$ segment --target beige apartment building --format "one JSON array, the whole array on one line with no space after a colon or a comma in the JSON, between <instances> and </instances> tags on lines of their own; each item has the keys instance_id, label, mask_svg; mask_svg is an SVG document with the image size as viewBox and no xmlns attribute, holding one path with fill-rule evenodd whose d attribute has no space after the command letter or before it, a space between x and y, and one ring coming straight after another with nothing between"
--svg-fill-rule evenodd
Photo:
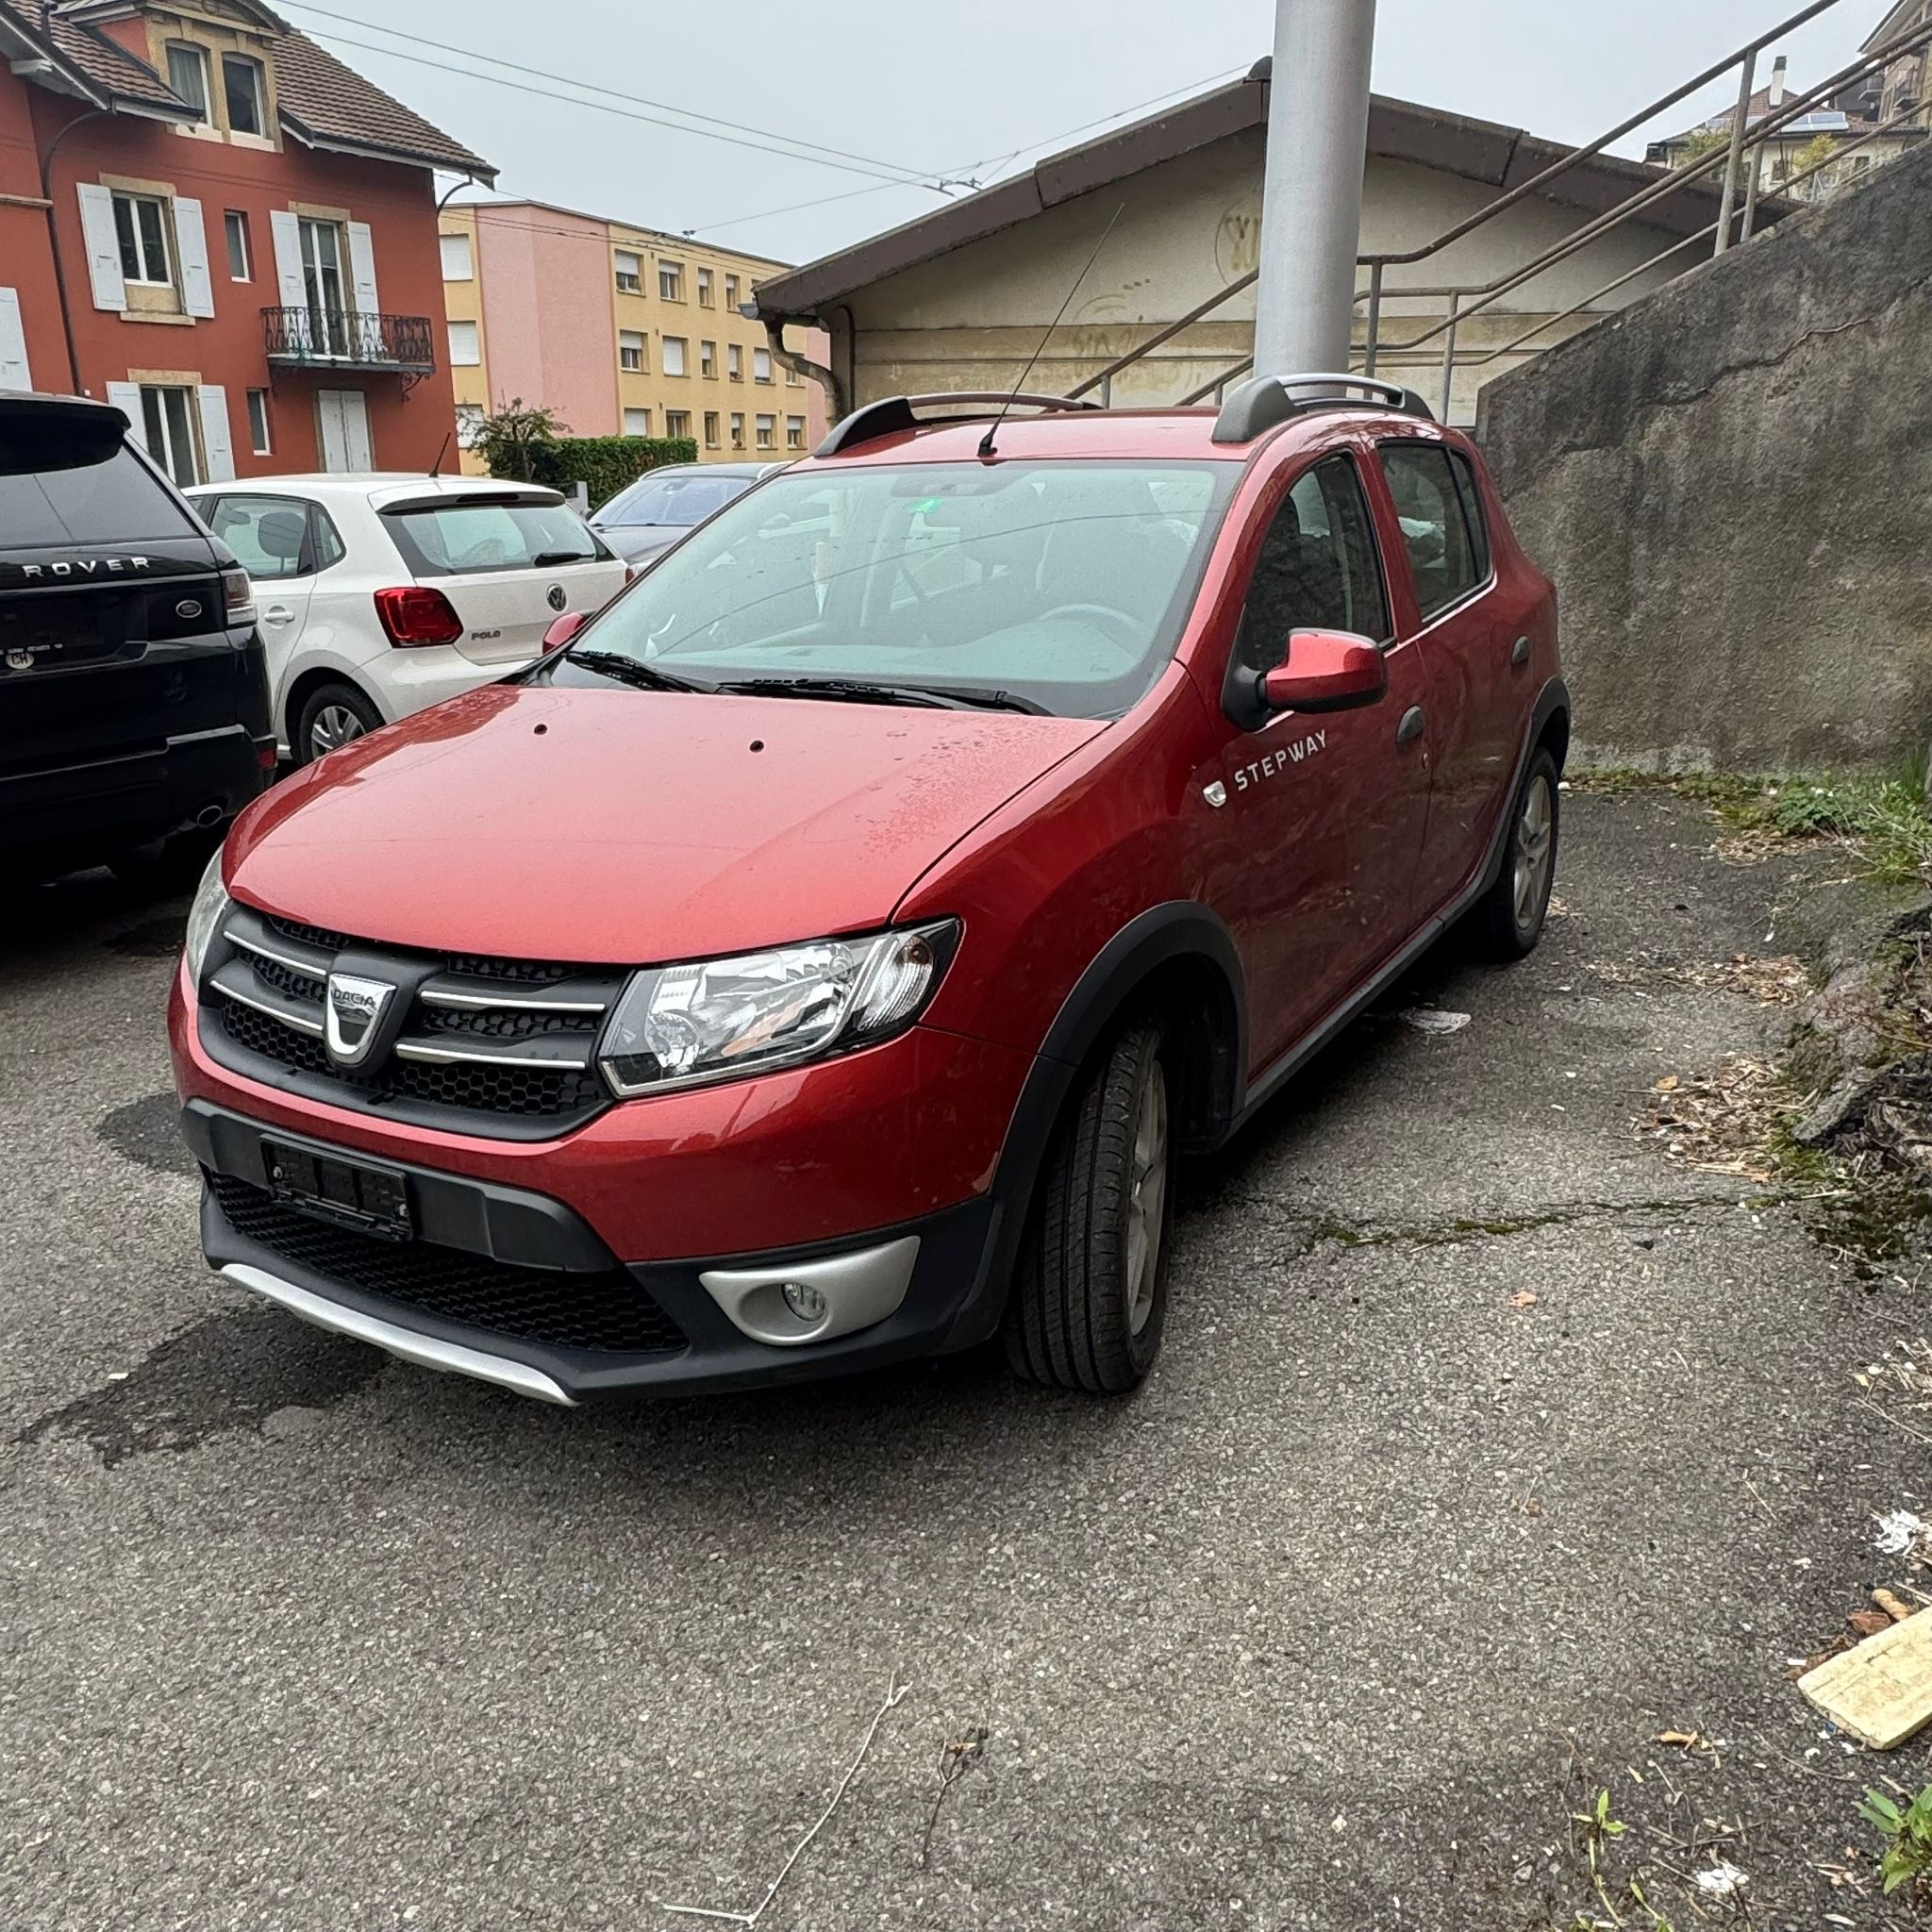
<instances>
[{"instance_id":1,"label":"beige apartment building","mask_svg":"<svg viewBox=\"0 0 1932 1932\"><path fill-rule=\"evenodd\" d=\"M786 265L544 203L452 204L441 212L441 242L449 359L461 427L515 401L551 408L574 435L690 436L704 460L781 460L803 454L823 435L826 421L824 394L781 351L823 363L826 346L823 333L794 327L774 351L764 325L741 314L758 282L783 273ZM465 468L481 467L465 452Z\"/></svg>"}]
</instances>

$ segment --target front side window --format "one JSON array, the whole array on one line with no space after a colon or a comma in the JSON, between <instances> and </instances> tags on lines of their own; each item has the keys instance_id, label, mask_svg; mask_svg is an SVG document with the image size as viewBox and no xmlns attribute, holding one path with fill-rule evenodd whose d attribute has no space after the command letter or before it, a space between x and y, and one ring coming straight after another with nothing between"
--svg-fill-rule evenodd
<instances>
[{"instance_id":1,"label":"front side window","mask_svg":"<svg viewBox=\"0 0 1932 1932\"><path fill-rule=\"evenodd\" d=\"M165 203L158 197L116 192L111 198L123 275L127 283L173 287L172 256L169 242L168 211Z\"/></svg>"},{"instance_id":2,"label":"front side window","mask_svg":"<svg viewBox=\"0 0 1932 1932\"><path fill-rule=\"evenodd\" d=\"M185 387L143 385L140 390L147 450L179 487L188 488L206 480L194 425L195 408L192 392Z\"/></svg>"},{"instance_id":3,"label":"front side window","mask_svg":"<svg viewBox=\"0 0 1932 1932\"><path fill-rule=\"evenodd\" d=\"M314 565L308 554L308 506L300 500L267 495L224 494L206 511L211 531L227 545L251 576L259 581L287 580L310 574Z\"/></svg>"},{"instance_id":4,"label":"front side window","mask_svg":"<svg viewBox=\"0 0 1932 1932\"><path fill-rule=\"evenodd\" d=\"M382 511L383 522L408 566L419 576L442 576L553 567L602 558L609 555L568 505L484 500Z\"/></svg>"},{"instance_id":5,"label":"front side window","mask_svg":"<svg viewBox=\"0 0 1932 1932\"><path fill-rule=\"evenodd\" d=\"M1079 461L871 465L778 475L727 507L662 560L634 592L601 615L585 648L624 653L670 674L709 683L824 678L977 692L1003 691L1063 716L1117 716L1145 693L1172 655L1240 469L1232 463ZM546 674L590 683L596 673L559 664Z\"/></svg>"},{"instance_id":6,"label":"front side window","mask_svg":"<svg viewBox=\"0 0 1932 1932\"><path fill-rule=\"evenodd\" d=\"M252 280L252 248L249 223L246 211L229 210L225 213L224 225L227 258L231 280L243 283Z\"/></svg>"},{"instance_id":7,"label":"front side window","mask_svg":"<svg viewBox=\"0 0 1932 1932\"><path fill-rule=\"evenodd\" d=\"M667 301L677 302L682 300L682 270L680 264L667 261L660 261L658 269L660 298Z\"/></svg>"},{"instance_id":8,"label":"front side window","mask_svg":"<svg viewBox=\"0 0 1932 1932\"><path fill-rule=\"evenodd\" d=\"M1473 478L1463 458L1441 445L1423 442L1387 442L1378 451L1395 506L1421 615L1424 621L1473 592L1489 575L1487 541Z\"/></svg>"},{"instance_id":9,"label":"front side window","mask_svg":"<svg viewBox=\"0 0 1932 1932\"><path fill-rule=\"evenodd\" d=\"M1272 519L1248 586L1235 655L1237 667L1256 674L1274 669L1286 659L1291 634L1299 628L1350 632L1381 643L1391 637L1387 600L1371 521L1354 459L1343 454L1319 462L1297 481Z\"/></svg>"},{"instance_id":10,"label":"front side window","mask_svg":"<svg viewBox=\"0 0 1932 1932\"><path fill-rule=\"evenodd\" d=\"M197 123L207 126L210 122L208 54L204 49L192 43L171 42L167 48L168 81L171 90L195 111Z\"/></svg>"},{"instance_id":11,"label":"front side window","mask_svg":"<svg viewBox=\"0 0 1932 1932\"><path fill-rule=\"evenodd\" d=\"M266 133L266 92L263 68L259 62L243 56L225 53L222 59L224 89L229 132L260 136Z\"/></svg>"}]
</instances>

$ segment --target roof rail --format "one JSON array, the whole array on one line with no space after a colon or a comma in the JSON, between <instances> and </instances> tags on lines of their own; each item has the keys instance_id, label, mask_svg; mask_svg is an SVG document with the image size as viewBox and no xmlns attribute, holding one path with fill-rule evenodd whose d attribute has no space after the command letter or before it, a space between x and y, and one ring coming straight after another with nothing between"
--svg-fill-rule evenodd
<instances>
[{"instance_id":1,"label":"roof rail","mask_svg":"<svg viewBox=\"0 0 1932 1932\"><path fill-rule=\"evenodd\" d=\"M967 404L1005 408L1018 404L1030 405L1045 412L1098 410L1102 406L1090 400L1024 391L950 391L946 392L886 398L859 408L836 424L813 454L819 458L829 458L883 436L909 430L924 423L982 421L990 411L982 409L955 416L919 418L914 410L938 405Z\"/></svg>"},{"instance_id":2,"label":"roof rail","mask_svg":"<svg viewBox=\"0 0 1932 1932\"><path fill-rule=\"evenodd\" d=\"M1333 393L1297 399L1291 391L1307 388L1365 391L1367 407L1386 408L1426 420L1435 420L1427 404L1416 391L1376 377L1350 374L1312 373L1251 378L1228 395L1216 421L1211 439L1216 443L1246 442L1280 422L1314 409L1334 407L1347 399Z\"/></svg>"}]
</instances>

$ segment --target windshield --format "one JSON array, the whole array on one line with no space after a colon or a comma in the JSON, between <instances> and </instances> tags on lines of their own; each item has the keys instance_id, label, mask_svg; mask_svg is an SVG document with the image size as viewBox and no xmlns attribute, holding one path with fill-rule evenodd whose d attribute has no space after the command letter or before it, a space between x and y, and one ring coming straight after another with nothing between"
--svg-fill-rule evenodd
<instances>
[{"instance_id":1,"label":"windshield","mask_svg":"<svg viewBox=\"0 0 1932 1932\"><path fill-rule=\"evenodd\" d=\"M744 492L756 478L738 475L721 476L685 474L644 479L615 498L597 513L597 524L606 527L659 526L690 527Z\"/></svg>"},{"instance_id":2,"label":"windshield","mask_svg":"<svg viewBox=\"0 0 1932 1932\"><path fill-rule=\"evenodd\" d=\"M1147 690L1172 653L1220 517L1241 471L1234 463L1074 461L864 466L779 475L683 542L596 623L583 641L586 654L618 654L704 684L831 678L886 686L1006 691L1061 716L1109 717L1124 711ZM550 660L547 676L590 684L602 675L569 655Z\"/></svg>"},{"instance_id":3,"label":"windshield","mask_svg":"<svg viewBox=\"0 0 1932 1932\"><path fill-rule=\"evenodd\" d=\"M572 508L560 504L453 500L446 503L383 511L384 521L408 568L419 577L455 575L557 566L606 558L609 555Z\"/></svg>"}]
</instances>

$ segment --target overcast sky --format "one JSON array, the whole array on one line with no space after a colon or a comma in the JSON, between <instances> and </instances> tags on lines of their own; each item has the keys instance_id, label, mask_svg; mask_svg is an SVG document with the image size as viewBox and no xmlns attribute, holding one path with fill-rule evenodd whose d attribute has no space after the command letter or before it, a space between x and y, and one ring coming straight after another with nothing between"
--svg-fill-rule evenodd
<instances>
[{"instance_id":1,"label":"overcast sky","mask_svg":"<svg viewBox=\"0 0 1932 1932\"><path fill-rule=\"evenodd\" d=\"M1245 68L1271 45L1274 0L978 0L942 7L911 0L739 0L674 6L644 0L325 0L325 9L279 0L296 23L498 167L504 193L555 202L793 261L807 260L924 212L940 201L932 188L880 180L878 175L991 179L1098 131L1088 125ZM1587 7L1552 0L1379 0L1374 81L1377 91L1581 143L1799 8L1798 0L1624 0ZM1785 42L1794 79L1820 78L1846 63L1885 10L1885 0L1844 0ZM848 153L870 174L741 146L625 117L659 113L659 104ZM482 67L485 56L509 64L522 87L571 93L535 70L617 92L614 114L425 64ZM1665 117L1671 132L1734 99L1735 84L1714 86Z\"/></svg>"}]
</instances>

